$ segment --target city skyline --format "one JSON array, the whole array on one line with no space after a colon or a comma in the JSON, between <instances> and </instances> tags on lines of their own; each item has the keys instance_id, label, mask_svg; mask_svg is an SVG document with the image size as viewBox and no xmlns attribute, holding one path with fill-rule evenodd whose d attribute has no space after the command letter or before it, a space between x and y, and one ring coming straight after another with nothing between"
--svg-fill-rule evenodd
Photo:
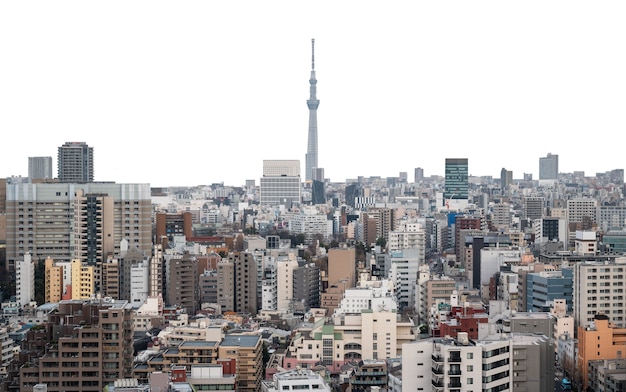
<instances>
[{"instance_id":1,"label":"city skyline","mask_svg":"<svg viewBox=\"0 0 626 392\"><path fill-rule=\"evenodd\" d=\"M394 177L405 171L411 181L414 168L423 167L425 176L444 175L445 158L468 158L469 175L498 177L502 168L512 171L514 180L528 173L539 179L539 158L551 152L559 156L559 172L584 171L587 176L625 167L617 136L625 127L626 54L616 49L623 45L626 29L621 20L626 5L614 1L591 5L575 2L479 3L414 4L407 2L384 8L355 2L304 7L289 2L228 4L194 2L172 6L168 2L138 2L119 5L73 2L50 4L45 2L0 4L0 32L5 60L0 65L0 105L4 108L0 121L5 148L0 160L0 177L28 175L28 157L55 156L57 147L68 141L83 141L94 148L94 180L124 183L149 183L153 186L197 185L220 182L236 186L262 177L263 160L298 159L304 170L309 121L306 103L311 65L310 38L316 38L317 93L324 104L318 115L319 163L328 179L336 183L360 176ZM598 135L596 146L588 141Z\"/></svg>"}]
</instances>

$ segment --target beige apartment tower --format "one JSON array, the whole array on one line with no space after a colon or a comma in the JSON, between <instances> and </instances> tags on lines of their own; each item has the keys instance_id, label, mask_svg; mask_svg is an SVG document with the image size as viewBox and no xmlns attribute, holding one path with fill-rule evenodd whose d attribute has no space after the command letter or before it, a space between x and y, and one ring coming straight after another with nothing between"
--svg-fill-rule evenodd
<instances>
[{"instance_id":1,"label":"beige apartment tower","mask_svg":"<svg viewBox=\"0 0 626 392\"><path fill-rule=\"evenodd\" d=\"M64 292L63 279L63 266L57 266L52 258L48 257L45 261L45 303L55 303L61 301Z\"/></svg>"}]
</instances>

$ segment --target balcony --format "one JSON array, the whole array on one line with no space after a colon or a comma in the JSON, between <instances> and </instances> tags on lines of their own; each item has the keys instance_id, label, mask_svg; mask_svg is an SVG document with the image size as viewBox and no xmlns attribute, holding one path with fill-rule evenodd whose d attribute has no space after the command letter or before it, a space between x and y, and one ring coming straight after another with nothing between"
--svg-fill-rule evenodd
<instances>
[{"instance_id":1,"label":"balcony","mask_svg":"<svg viewBox=\"0 0 626 392\"><path fill-rule=\"evenodd\" d=\"M451 368L448 372L447 374L453 376L459 376L461 375L461 371L460 368Z\"/></svg>"},{"instance_id":2,"label":"balcony","mask_svg":"<svg viewBox=\"0 0 626 392\"><path fill-rule=\"evenodd\" d=\"M452 383L448 383L447 387L450 389L451 388L460 389L461 387L461 383L459 382L450 382Z\"/></svg>"},{"instance_id":3,"label":"balcony","mask_svg":"<svg viewBox=\"0 0 626 392\"><path fill-rule=\"evenodd\" d=\"M444 373L443 368L442 368L438 366L434 366L436 367L432 367L432 373L438 375L443 375Z\"/></svg>"},{"instance_id":4,"label":"balcony","mask_svg":"<svg viewBox=\"0 0 626 392\"><path fill-rule=\"evenodd\" d=\"M448 358L448 362L451 363L458 363L462 362L462 360L460 356L452 356Z\"/></svg>"},{"instance_id":5,"label":"balcony","mask_svg":"<svg viewBox=\"0 0 626 392\"><path fill-rule=\"evenodd\" d=\"M433 362L440 364L443 364L443 358L439 355L432 354L431 359L432 357Z\"/></svg>"},{"instance_id":6,"label":"balcony","mask_svg":"<svg viewBox=\"0 0 626 392\"><path fill-rule=\"evenodd\" d=\"M437 388L442 388L444 387L444 383L443 380L439 380L433 379L431 382L432 385Z\"/></svg>"}]
</instances>

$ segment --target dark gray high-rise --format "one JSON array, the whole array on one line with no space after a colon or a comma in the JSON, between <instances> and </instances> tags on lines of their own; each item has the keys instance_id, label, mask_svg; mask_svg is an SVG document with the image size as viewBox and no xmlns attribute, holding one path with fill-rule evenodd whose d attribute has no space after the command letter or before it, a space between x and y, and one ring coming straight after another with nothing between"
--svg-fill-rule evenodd
<instances>
[{"instance_id":1,"label":"dark gray high-rise","mask_svg":"<svg viewBox=\"0 0 626 392\"><path fill-rule=\"evenodd\" d=\"M310 182L313 178L313 173L314 169L318 168L318 146L317 123L317 110L319 105L319 101L316 96L316 86L317 82L315 73L314 48L315 39L312 39L312 67L310 81L310 98L306 101L309 109L309 125L307 151L305 162L305 180Z\"/></svg>"},{"instance_id":2,"label":"dark gray high-rise","mask_svg":"<svg viewBox=\"0 0 626 392\"><path fill-rule=\"evenodd\" d=\"M58 178L61 183L86 183L93 182L94 163L93 160L93 147L89 147L85 142L67 142L58 148L58 158L57 162L58 168Z\"/></svg>"}]
</instances>

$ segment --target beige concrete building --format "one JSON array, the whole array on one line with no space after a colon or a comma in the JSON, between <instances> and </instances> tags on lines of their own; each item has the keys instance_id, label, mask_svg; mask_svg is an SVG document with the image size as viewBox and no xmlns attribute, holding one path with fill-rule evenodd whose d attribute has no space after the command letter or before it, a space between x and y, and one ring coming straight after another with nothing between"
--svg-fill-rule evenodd
<instances>
[{"instance_id":1,"label":"beige concrete building","mask_svg":"<svg viewBox=\"0 0 626 392\"><path fill-rule=\"evenodd\" d=\"M347 288L356 286L356 252L355 248L333 248L328 250L328 286L336 285L341 283L345 283Z\"/></svg>"},{"instance_id":2,"label":"beige concrete building","mask_svg":"<svg viewBox=\"0 0 626 392\"><path fill-rule=\"evenodd\" d=\"M237 390L241 392L260 392L263 378L263 344L260 335L240 334L229 334L224 338L219 347L219 360L236 359Z\"/></svg>"},{"instance_id":3,"label":"beige concrete building","mask_svg":"<svg viewBox=\"0 0 626 392\"><path fill-rule=\"evenodd\" d=\"M149 256L152 246L152 228L150 188L149 184L88 183L83 184L61 183L7 184L6 210L7 214L7 260L10 270L14 263L28 251L38 259L53 258L58 261L67 262L75 258L93 263L103 261L110 250L116 257L120 252L120 245L123 239L127 240L130 247L137 248Z\"/></svg>"},{"instance_id":4,"label":"beige concrete building","mask_svg":"<svg viewBox=\"0 0 626 392\"><path fill-rule=\"evenodd\" d=\"M626 258L621 257L612 262L593 262L589 261L574 263L573 294L573 310L576 328L583 327L589 323L593 322L596 314L606 315L617 327L626 327Z\"/></svg>"},{"instance_id":5,"label":"beige concrete building","mask_svg":"<svg viewBox=\"0 0 626 392\"><path fill-rule=\"evenodd\" d=\"M64 292L63 277L63 266L57 266L52 258L48 257L45 261L45 302L48 303L61 301Z\"/></svg>"},{"instance_id":6,"label":"beige concrete building","mask_svg":"<svg viewBox=\"0 0 626 392\"><path fill-rule=\"evenodd\" d=\"M71 260L71 299L89 299L95 292L94 266L89 266L83 263L78 259Z\"/></svg>"}]
</instances>

